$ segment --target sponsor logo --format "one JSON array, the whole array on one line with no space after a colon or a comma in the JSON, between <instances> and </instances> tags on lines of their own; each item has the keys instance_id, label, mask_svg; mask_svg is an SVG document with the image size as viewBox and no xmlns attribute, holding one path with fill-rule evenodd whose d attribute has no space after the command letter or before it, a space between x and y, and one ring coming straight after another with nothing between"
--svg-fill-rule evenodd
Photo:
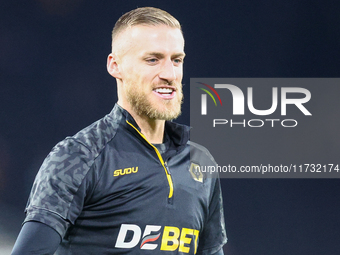
<instances>
[{"instance_id":1,"label":"sponsor logo","mask_svg":"<svg viewBox=\"0 0 340 255\"><path fill-rule=\"evenodd\" d=\"M139 243L139 248L145 250L152 250L159 249L163 251L174 251L178 250L179 252L188 253L190 252L190 249L194 247L194 253L196 254L197 250L199 231L194 229L184 228L180 229L176 227L170 226L164 226L163 233L161 230L162 226L156 225L146 225L142 236L142 229L138 225L132 224L121 224L121 225L115 246L117 248L124 248L128 249L135 248ZM159 248L158 248L159 244L155 242L161 237L160 242L161 244Z\"/></svg>"},{"instance_id":2,"label":"sponsor logo","mask_svg":"<svg viewBox=\"0 0 340 255\"><path fill-rule=\"evenodd\" d=\"M128 175L133 173L137 173L138 171L138 166L136 167L132 167L128 168L120 169L115 170L113 176L117 176Z\"/></svg>"}]
</instances>

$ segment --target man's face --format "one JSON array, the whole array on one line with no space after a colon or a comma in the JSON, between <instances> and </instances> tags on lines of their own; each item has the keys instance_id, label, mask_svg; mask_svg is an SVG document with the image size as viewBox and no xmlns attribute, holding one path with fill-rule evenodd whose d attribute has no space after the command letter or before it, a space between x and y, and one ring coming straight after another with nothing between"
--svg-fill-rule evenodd
<instances>
[{"instance_id":1,"label":"man's face","mask_svg":"<svg viewBox=\"0 0 340 255\"><path fill-rule=\"evenodd\" d=\"M181 104L183 96L181 83L183 74L184 44L184 40L181 31L176 28L172 28L164 25L150 26L136 25L122 32L120 40L124 43L122 47L123 51L119 58L119 68L123 100L128 103L127 109L140 116L146 116L152 119L159 119L170 120L178 117L181 112Z\"/></svg>"}]
</instances>

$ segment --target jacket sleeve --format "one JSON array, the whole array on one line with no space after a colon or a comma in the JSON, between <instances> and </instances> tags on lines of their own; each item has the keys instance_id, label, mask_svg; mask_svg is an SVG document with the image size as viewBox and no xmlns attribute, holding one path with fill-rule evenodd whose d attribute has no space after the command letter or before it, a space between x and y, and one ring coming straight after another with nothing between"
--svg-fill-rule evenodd
<instances>
[{"instance_id":1,"label":"jacket sleeve","mask_svg":"<svg viewBox=\"0 0 340 255\"><path fill-rule=\"evenodd\" d=\"M90 183L94 178L86 178L93 163L91 152L83 145L72 139L66 139L54 147L43 163L35 179L26 209L26 215L25 222L32 221L41 222L57 231L63 238L69 226L73 224L83 209L84 202Z\"/></svg>"},{"instance_id":2,"label":"jacket sleeve","mask_svg":"<svg viewBox=\"0 0 340 255\"><path fill-rule=\"evenodd\" d=\"M200 236L200 240L197 254L204 255L219 254L223 254L222 247L227 241L225 226L223 207L223 201L221 192L220 179L216 178L212 180L215 181L212 197L209 207L209 212L207 220L205 221L204 228Z\"/></svg>"},{"instance_id":3,"label":"jacket sleeve","mask_svg":"<svg viewBox=\"0 0 340 255\"><path fill-rule=\"evenodd\" d=\"M197 254L202 255L223 254L222 247L227 241L227 237L226 233L225 226L222 195L220 181L217 171L205 171L205 185L210 185L210 199L208 205L208 212L204 221L203 229L199 237L199 242ZM190 141L190 159L192 162L196 162L202 167L211 167L215 169L217 165L216 161L214 159L208 150L204 147L195 143Z\"/></svg>"},{"instance_id":4,"label":"jacket sleeve","mask_svg":"<svg viewBox=\"0 0 340 255\"><path fill-rule=\"evenodd\" d=\"M57 249L61 241L61 236L52 228L42 223L31 221L25 223L22 228L19 234L12 251L11 255L29 255L38 254L53 255Z\"/></svg>"}]
</instances>

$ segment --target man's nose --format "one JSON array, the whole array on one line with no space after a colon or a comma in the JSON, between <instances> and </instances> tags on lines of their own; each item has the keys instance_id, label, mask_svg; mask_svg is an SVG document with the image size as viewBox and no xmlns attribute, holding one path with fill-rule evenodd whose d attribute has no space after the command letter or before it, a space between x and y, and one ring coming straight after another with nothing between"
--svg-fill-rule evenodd
<instances>
[{"instance_id":1,"label":"man's nose","mask_svg":"<svg viewBox=\"0 0 340 255\"><path fill-rule=\"evenodd\" d=\"M159 74L159 76L162 80L166 80L169 84L173 82L176 78L175 67L172 60L167 60L163 65L161 70Z\"/></svg>"}]
</instances>

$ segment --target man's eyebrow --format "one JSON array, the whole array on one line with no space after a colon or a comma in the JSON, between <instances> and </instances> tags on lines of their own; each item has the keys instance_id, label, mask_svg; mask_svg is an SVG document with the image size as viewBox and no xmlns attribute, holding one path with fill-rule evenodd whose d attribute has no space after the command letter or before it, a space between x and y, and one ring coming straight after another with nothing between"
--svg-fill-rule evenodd
<instances>
[{"instance_id":1,"label":"man's eyebrow","mask_svg":"<svg viewBox=\"0 0 340 255\"><path fill-rule=\"evenodd\" d=\"M148 52L144 54L147 56L154 56L159 58L163 58L166 56L162 53L158 52ZM173 54L172 57L183 57L183 58L185 57L185 53L175 53L177 54Z\"/></svg>"},{"instance_id":2,"label":"man's eyebrow","mask_svg":"<svg viewBox=\"0 0 340 255\"><path fill-rule=\"evenodd\" d=\"M186 55L184 52L182 53L178 53L173 55L173 57L180 57L184 58Z\"/></svg>"},{"instance_id":3,"label":"man's eyebrow","mask_svg":"<svg viewBox=\"0 0 340 255\"><path fill-rule=\"evenodd\" d=\"M159 58L163 58L164 56L164 54L157 52L148 52L144 54L147 56L154 56Z\"/></svg>"}]
</instances>

